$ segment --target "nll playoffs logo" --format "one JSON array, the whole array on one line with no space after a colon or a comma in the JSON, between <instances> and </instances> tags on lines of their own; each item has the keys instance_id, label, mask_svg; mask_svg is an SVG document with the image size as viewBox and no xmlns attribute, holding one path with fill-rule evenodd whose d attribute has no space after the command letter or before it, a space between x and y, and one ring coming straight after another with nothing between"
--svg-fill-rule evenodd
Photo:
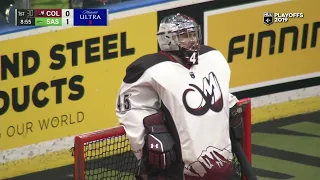
<instances>
[{"instance_id":1,"label":"nll playoffs logo","mask_svg":"<svg viewBox=\"0 0 320 180\"><path fill-rule=\"evenodd\" d=\"M273 19L273 13L269 12L265 12L263 18L264 24L269 25L273 24L274 20L273 22L274 17Z\"/></svg>"}]
</instances>

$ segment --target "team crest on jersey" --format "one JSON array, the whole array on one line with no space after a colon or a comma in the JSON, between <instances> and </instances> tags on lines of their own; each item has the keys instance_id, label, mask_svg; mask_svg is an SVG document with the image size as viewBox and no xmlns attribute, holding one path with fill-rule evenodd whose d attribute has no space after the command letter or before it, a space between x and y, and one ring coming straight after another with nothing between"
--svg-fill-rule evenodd
<instances>
[{"instance_id":1,"label":"team crest on jersey","mask_svg":"<svg viewBox=\"0 0 320 180\"><path fill-rule=\"evenodd\" d=\"M182 99L183 99L183 103L187 111L191 114L198 116L204 115L206 113L210 110L214 111L215 112L219 112L222 110L223 106L223 97L221 89L219 84L217 78L213 72L210 72L208 76L209 77L204 77L202 81L202 89L197 86L197 85L193 84L189 84L190 88L189 88L184 91ZM199 102L191 102L194 103L198 103L198 107L190 107L190 104L188 104L187 95L188 97L189 93L196 93L200 94L199 98L193 98L193 101L196 99L199 99Z\"/></svg>"},{"instance_id":2,"label":"team crest on jersey","mask_svg":"<svg viewBox=\"0 0 320 180\"><path fill-rule=\"evenodd\" d=\"M212 179L221 179L217 177L219 176L219 175L227 177L226 176L230 173L229 169L231 164L231 162L223 157L222 154L227 154L232 153L225 149L219 149L215 147L211 146L208 146L205 151L204 149L202 152L195 162L191 163L187 166L185 167L187 171L185 172L190 176L194 176L203 177L207 179L209 175L215 175L216 177L214 178L209 178Z\"/></svg>"}]
</instances>

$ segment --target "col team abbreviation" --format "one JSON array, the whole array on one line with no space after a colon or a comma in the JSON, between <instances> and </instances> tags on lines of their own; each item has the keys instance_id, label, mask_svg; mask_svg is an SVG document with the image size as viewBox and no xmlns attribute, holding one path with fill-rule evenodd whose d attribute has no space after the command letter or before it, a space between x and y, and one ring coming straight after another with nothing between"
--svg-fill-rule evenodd
<instances>
[{"instance_id":1,"label":"col team abbreviation","mask_svg":"<svg viewBox=\"0 0 320 180\"><path fill-rule=\"evenodd\" d=\"M34 10L35 12L35 17L62 17L62 9L36 9Z\"/></svg>"}]
</instances>

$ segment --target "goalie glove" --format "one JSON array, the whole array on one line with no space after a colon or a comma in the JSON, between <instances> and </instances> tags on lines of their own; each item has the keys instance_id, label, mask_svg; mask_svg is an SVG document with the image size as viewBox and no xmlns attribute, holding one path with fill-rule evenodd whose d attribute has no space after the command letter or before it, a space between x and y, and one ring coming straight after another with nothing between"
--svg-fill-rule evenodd
<instances>
[{"instance_id":1,"label":"goalie glove","mask_svg":"<svg viewBox=\"0 0 320 180\"><path fill-rule=\"evenodd\" d=\"M144 118L143 122L147 132L146 141L147 148L144 149L148 152L143 155L148 157L144 158L147 160L147 171L152 172L166 169L170 168L171 164L176 161L176 155L174 149L175 144L171 134L168 129L165 123L165 120L163 112L157 113Z\"/></svg>"}]
</instances>

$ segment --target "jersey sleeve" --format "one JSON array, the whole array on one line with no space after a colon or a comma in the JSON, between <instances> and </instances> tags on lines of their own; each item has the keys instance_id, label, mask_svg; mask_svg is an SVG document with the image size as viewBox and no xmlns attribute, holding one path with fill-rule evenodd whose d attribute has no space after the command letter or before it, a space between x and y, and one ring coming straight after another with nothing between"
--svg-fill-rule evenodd
<instances>
[{"instance_id":1,"label":"jersey sleeve","mask_svg":"<svg viewBox=\"0 0 320 180\"><path fill-rule=\"evenodd\" d=\"M158 96L156 92L153 88L151 84L150 79L146 73L133 80L124 80L121 85L118 95L116 106L116 114L121 125L124 127L129 140L133 151L138 159L141 159L142 155L142 151L144 144L145 131L143 123L143 119L147 116L156 113L160 105Z\"/></svg>"}]
</instances>

